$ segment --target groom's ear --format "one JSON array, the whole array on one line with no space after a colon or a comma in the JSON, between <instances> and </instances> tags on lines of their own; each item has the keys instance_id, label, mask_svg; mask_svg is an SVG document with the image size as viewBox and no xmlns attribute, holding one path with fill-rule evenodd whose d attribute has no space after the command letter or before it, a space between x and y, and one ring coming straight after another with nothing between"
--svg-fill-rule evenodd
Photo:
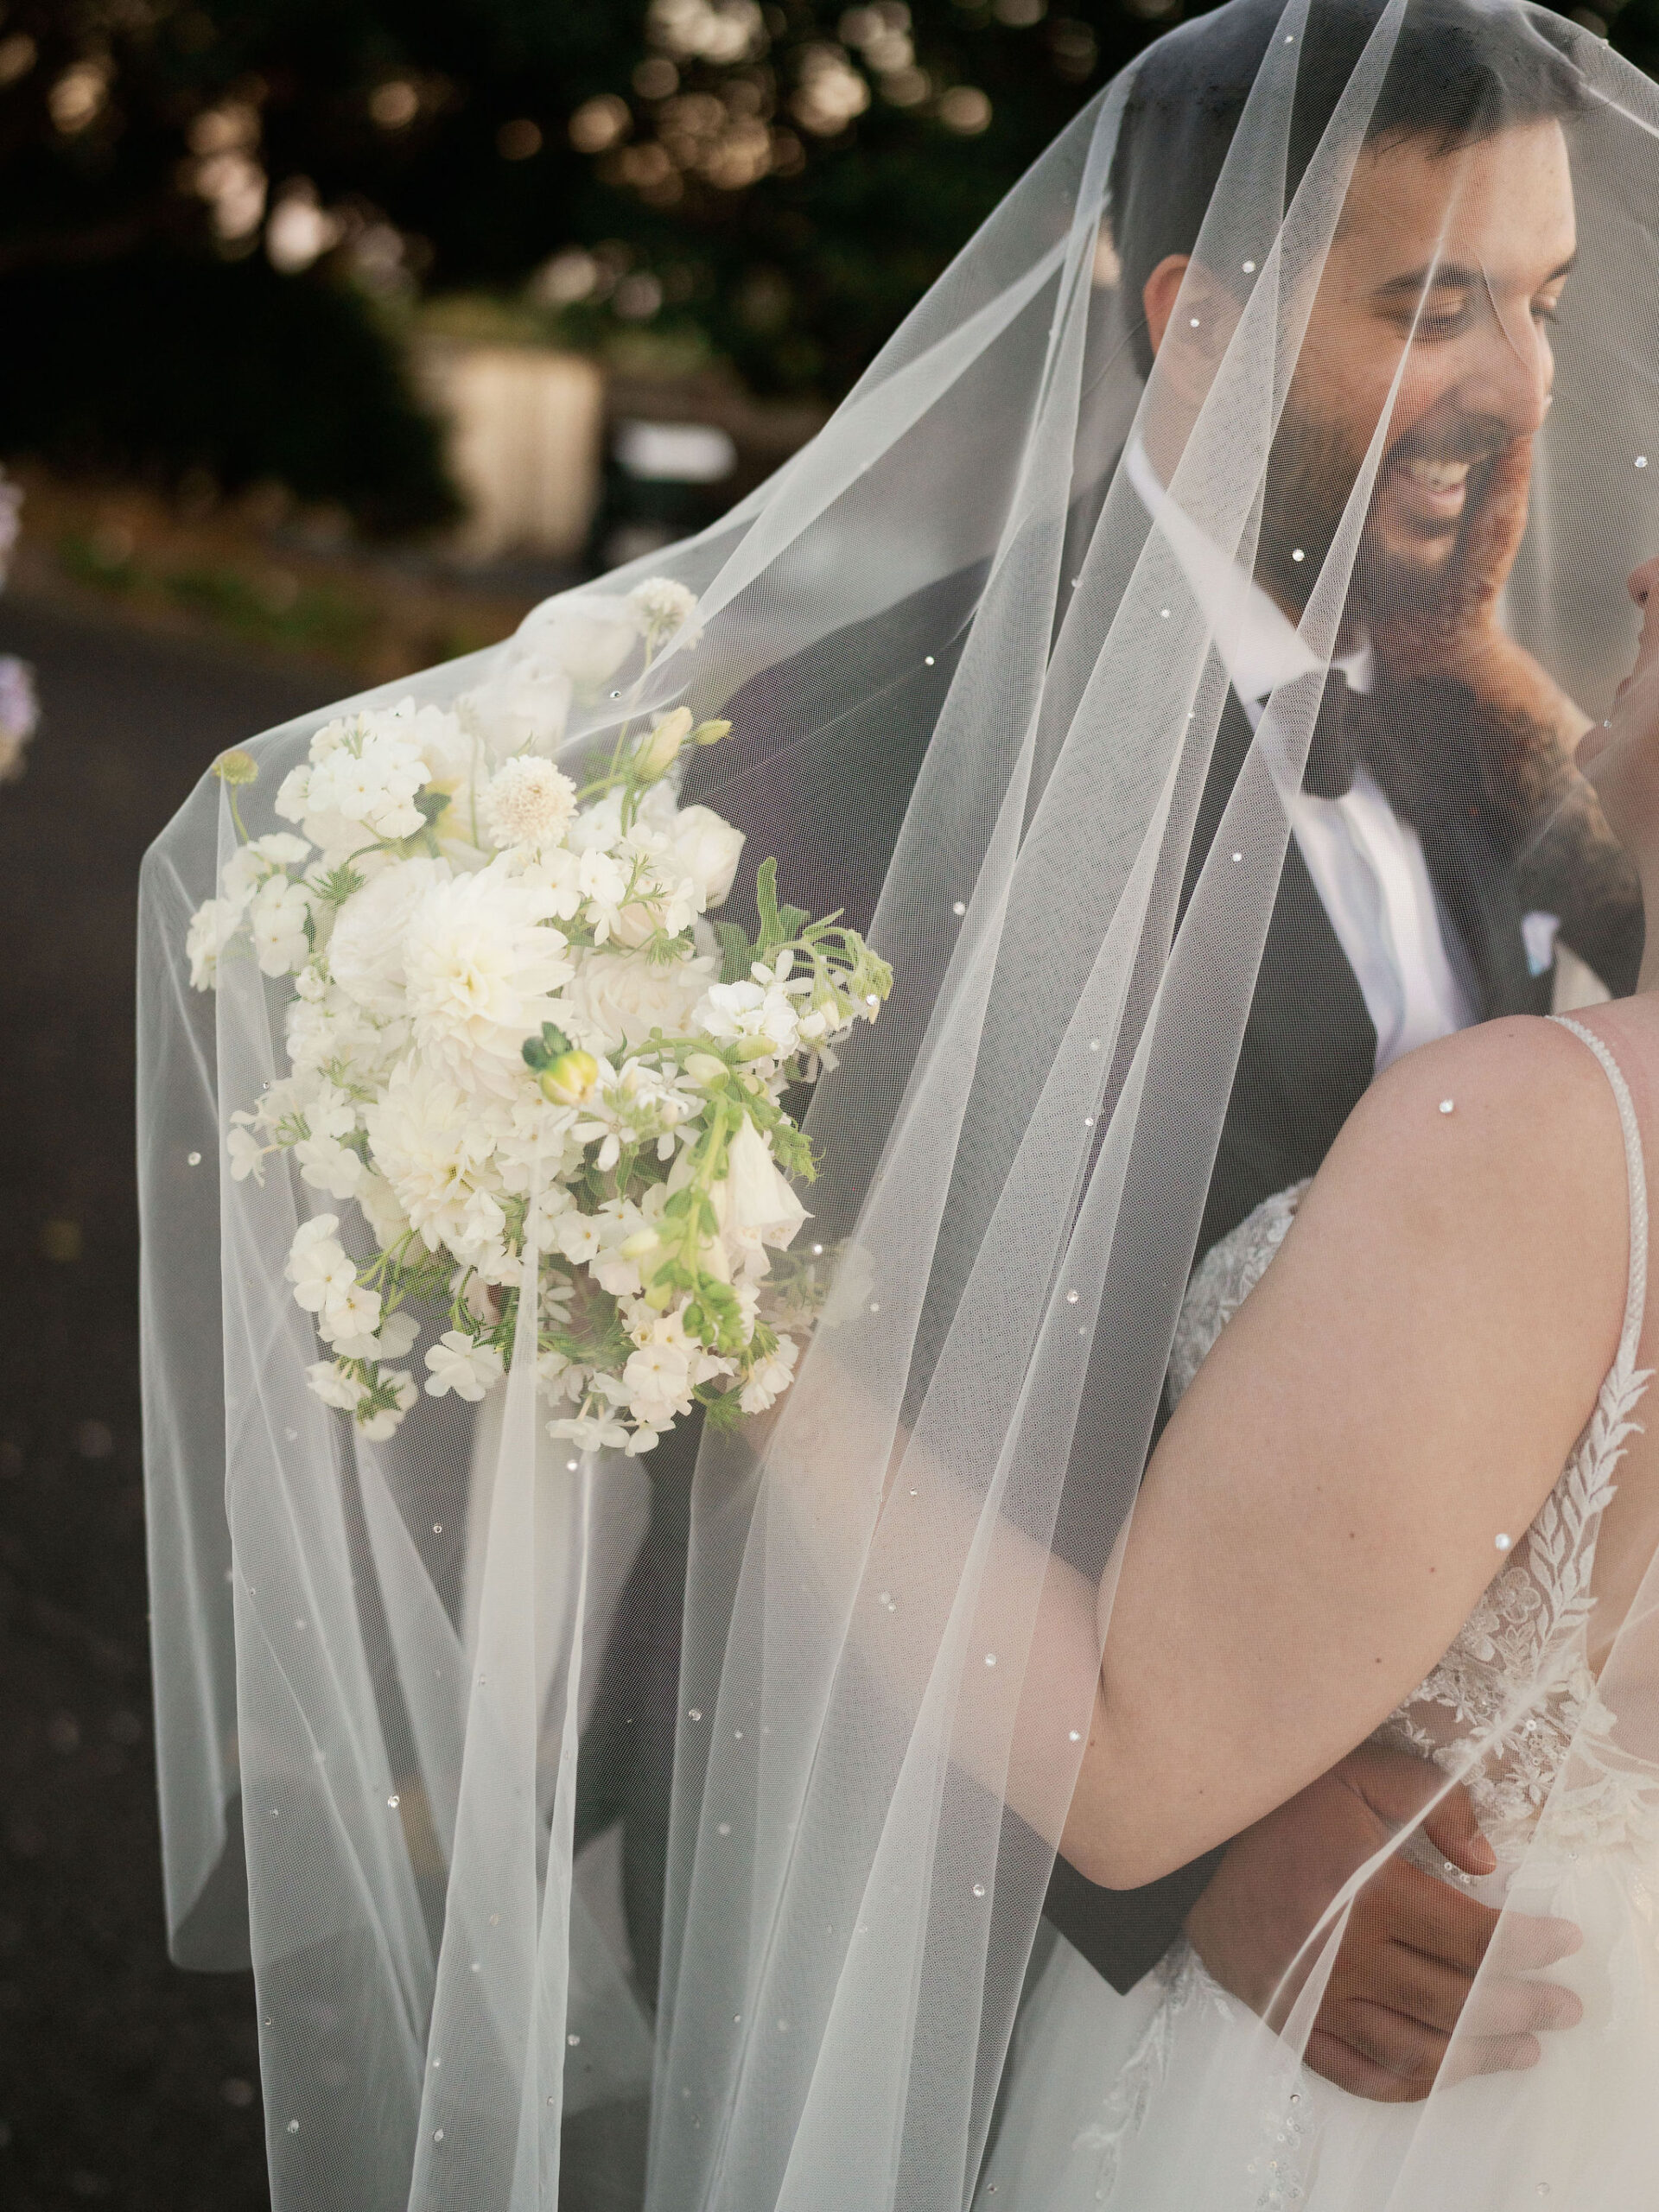
<instances>
[{"instance_id":1,"label":"groom's ear","mask_svg":"<svg viewBox=\"0 0 1659 2212\"><path fill-rule=\"evenodd\" d=\"M1240 303L1204 264L1187 254L1171 254L1157 264L1142 288L1142 304L1149 338L1162 381L1196 410L1202 405L1239 317Z\"/></svg>"},{"instance_id":2,"label":"groom's ear","mask_svg":"<svg viewBox=\"0 0 1659 2212\"><path fill-rule=\"evenodd\" d=\"M1155 356L1160 349L1192 257L1185 254L1170 254L1159 263L1147 280L1142 289L1142 304L1150 344Z\"/></svg>"}]
</instances>

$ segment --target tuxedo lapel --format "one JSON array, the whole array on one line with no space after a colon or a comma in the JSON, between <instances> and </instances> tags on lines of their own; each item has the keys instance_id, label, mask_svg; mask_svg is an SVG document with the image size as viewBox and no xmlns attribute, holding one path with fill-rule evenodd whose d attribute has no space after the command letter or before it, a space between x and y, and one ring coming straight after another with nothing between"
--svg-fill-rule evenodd
<instances>
[{"instance_id":1,"label":"tuxedo lapel","mask_svg":"<svg viewBox=\"0 0 1659 2212\"><path fill-rule=\"evenodd\" d=\"M1478 1020L1520 1013L1547 1013L1551 979L1529 973L1522 928L1522 902L1513 866L1477 806L1471 804L1463 816L1431 823L1420 830L1426 860L1444 918L1456 931L1478 988Z\"/></svg>"}]
</instances>

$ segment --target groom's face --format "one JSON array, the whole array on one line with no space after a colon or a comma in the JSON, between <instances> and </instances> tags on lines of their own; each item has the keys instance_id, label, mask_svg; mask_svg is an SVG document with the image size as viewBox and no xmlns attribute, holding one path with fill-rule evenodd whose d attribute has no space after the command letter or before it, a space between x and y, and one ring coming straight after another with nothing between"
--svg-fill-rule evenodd
<instances>
[{"instance_id":1,"label":"groom's face","mask_svg":"<svg viewBox=\"0 0 1659 2212\"><path fill-rule=\"evenodd\" d=\"M1362 586L1372 607L1432 599L1464 526L1477 513L1490 462L1516 437L1530 439L1543 420L1554 371L1549 332L1575 251L1573 198L1566 140L1556 122L1515 126L1448 155L1421 137L1365 148L1321 276L1271 459L1260 556L1264 579L1292 604L1300 603L1332 539L1380 420L1388 425L1361 556Z\"/></svg>"}]
</instances>

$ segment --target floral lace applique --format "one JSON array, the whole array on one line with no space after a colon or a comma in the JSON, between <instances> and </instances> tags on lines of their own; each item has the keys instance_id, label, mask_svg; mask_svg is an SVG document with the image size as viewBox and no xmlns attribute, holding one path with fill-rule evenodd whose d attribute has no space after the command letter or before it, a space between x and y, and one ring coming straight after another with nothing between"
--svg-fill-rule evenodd
<instances>
[{"instance_id":1,"label":"floral lace applique","mask_svg":"<svg viewBox=\"0 0 1659 2212\"><path fill-rule=\"evenodd\" d=\"M1564 1785L1551 1805L1551 1842L1559 1822L1586 1847L1659 1832L1659 1790L1620 1760L1587 1658L1587 1624L1595 1603L1590 1587L1602 1514L1615 1491L1614 1471L1637 1424L1633 1416L1653 1372L1635 1367L1633 1338L1623 1345L1579 1445L1516 1553L1492 1580L1445 1656L1372 1738L1412 1751L1464 1777L1484 1830L1503 1860L1518 1859L1560 1777ZM1179 1324L1170 1368L1170 1402L1178 1402L1209 1350L1277 1255L1308 1185L1304 1182L1268 1199L1208 1254L1193 1277ZM1408 1855L1446 1879L1470 1881L1420 1836L1407 1847ZM1472 1772L1465 1772L1478 1745L1485 1747Z\"/></svg>"}]
</instances>

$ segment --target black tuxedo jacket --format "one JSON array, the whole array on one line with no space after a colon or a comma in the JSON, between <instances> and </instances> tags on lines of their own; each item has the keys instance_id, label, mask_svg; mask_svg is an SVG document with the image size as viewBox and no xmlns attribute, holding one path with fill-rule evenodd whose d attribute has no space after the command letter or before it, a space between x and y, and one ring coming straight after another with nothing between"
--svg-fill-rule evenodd
<instances>
[{"instance_id":1,"label":"black tuxedo jacket","mask_svg":"<svg viewBox=\"0 0 1659 2212\"><path fill-rule=\"evenodd\" d=\"M757 679L730 702L734 737L694 761L687 803L703 796L747 833L750 860L778 855L782 893L818 912L839 905L856 927L868 922L981 580L953 577L877 621L828 639L785 669ZM1290 842L1203 1217L1198 1250L1203 1254L1265 1198L1314 1173L1373 1074L1376 1037L1360 991L1294 841ZM626 1899L639 1979L650 1992L657 1975L690 1478L701 1424L683 1422L645 1459L657 1503L653 1521L625 1599L578 1769L578 1840L623 1818ZM1521 930L1522 901L1502 823L1469 779L1453 804L1416 809L1416 823L1451 939L1479 1017L1548 1010L1550 977L1529 975ZM1213 1869L1213 1856L1140 1891L1108 1892L1058 1861L1046 1906L1049 1916L1109 1980L1127 1989L1162 1955ZM1230 695L1198 818L1190 879L1208 849L1253 734L1247 715ZM833 785L823 748L793 741L823 728L844 695L847 657L876 666L909 665L836 727ZM848 824L846 843L831 855L802 832L831 819ZM826 810L802 785L821 776L842 804ZM1456 731L1422 734L1425 744L1455 742ZM1626 966L1633 978L1640 922Z\"/></svg>"}]
</instances>

